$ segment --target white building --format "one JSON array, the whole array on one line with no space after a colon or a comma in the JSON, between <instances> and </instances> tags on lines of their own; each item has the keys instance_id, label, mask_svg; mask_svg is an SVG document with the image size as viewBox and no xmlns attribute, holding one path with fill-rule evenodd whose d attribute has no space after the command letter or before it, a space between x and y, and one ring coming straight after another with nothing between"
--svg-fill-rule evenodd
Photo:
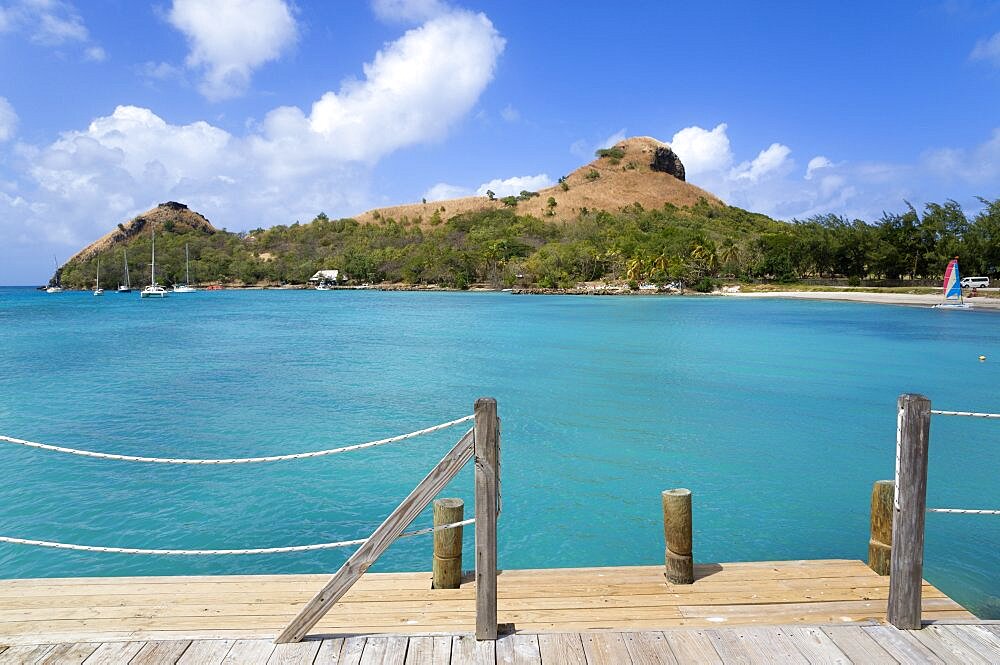
<instances>
[{"instance_id":1,"label":"white building","mask_svg":"<svg viewBox=\"0 0 1000 665\"><path fill-rule=\"evenodd\" d=\"M316 272L309 280L310 283L337 283L339 279L339 270L335 269L331 270L321 270Z\"/></svg>"}]
</instances>

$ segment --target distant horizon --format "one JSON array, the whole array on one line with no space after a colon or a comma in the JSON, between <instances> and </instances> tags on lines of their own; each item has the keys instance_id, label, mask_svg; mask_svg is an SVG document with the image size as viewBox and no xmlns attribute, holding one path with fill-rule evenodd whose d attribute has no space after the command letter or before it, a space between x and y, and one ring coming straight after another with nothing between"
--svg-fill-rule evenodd
<instances>
[{"instance_id":1,"label":"distant horizon","mask_svg":"<svg viewBox=\"0 0 1000 665\"><path fill-rule=\"evenodd\" d=\"M368 3L323 3L316 0L171 0L166 3L125 3L114 10L73 0L50 3L9 0L0 11L0 253L0 282L40 282L55 255L65 258L125 220L163 201L178 200L233 232L309 220L321 212L338 219L388 205L472 195L490 188L499 195L544 188L622 137L648 135L670 144L686 166L688 181L736 206L784 220L828 213L871 221L886 212L954 198L970 213L977 209L976 197L1000 198L1000 4L985 2L873 5L856 1L815 6L783 1L759 6L720 3L678 6L665 3L565 6L494 0L372 0Z\"/></svg>"}]
</instances>

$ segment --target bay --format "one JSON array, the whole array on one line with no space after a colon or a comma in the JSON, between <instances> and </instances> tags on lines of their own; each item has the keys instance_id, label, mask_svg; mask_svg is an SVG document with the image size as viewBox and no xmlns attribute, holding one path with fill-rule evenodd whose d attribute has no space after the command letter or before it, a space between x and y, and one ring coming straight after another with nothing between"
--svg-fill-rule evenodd
<instances>
[{"instance_id":1,"label":"bay","mask_svg":"<svg viewBox=\"0 0 1000 665\"><path fill-rule=\"evenodd\" d=\"M497 397L503 427L500 565L507 568L661 564L663 548L659 492L684 486L694 491L694 557L701 562L866 557L871 484L894 474L895 400L903 392L921 392L939 409L1000 412L1000 315L864 304L696 297L515 296L497 293L410 293L367 291L203 291L149 302L134 294L47 293L0 287L0 433L50 444L135 455L187 457L261 456L328 448L403 433L466 415L479 395ZM110 546L164 548L245 548L302 544L365 537L460 436L461 427L383 447L323 458L248 466L170 467L92 460L8 445L0 446L0 535ZM246 557L171 558L72 552L0 544L0 575L5 577L322 572L337 569L350 550ZM1000 618L1000 518L982 516L928 515L925 578L984 618ZM1000 509L1000 422L935 416L932 424L929 506ZM401 540L383 556L375 570L428 570L430 539ZM472 516L472 476L467 468L444 493L465 498ZM471 568L471 530L466 530L466 566ZM413 526L430 524L426 513Z\"/></svg>"}]
</instances>

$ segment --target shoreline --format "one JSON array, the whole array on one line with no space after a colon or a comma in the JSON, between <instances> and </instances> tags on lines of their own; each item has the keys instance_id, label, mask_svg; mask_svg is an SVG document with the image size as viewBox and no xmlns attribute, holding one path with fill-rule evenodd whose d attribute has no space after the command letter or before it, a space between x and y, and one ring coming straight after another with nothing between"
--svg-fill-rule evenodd
<instances>
[{"instance_id":1,"label":"shoreline","mask_svg":"<svg viewBox=\"0 0 1000 665\"><path fill-rule=\"evenodd\" d=\"M855 302L878 304L898 305L920 307L932 307L942 302L941 296L937 294L876 293L870 292L835 291L779 291L767 292L752 292L722 293L724 297L745 298L776 298ZM977 296L965 299L973 309L981 309L1000 310L1000 298Z\"/></svg>"}]
</instances>

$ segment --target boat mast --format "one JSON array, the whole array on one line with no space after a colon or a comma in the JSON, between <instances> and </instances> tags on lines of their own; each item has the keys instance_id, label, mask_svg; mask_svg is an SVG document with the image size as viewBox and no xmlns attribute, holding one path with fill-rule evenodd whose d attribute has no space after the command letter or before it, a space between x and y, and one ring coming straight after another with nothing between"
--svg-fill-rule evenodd
<instances>
[{"instance_id":1,"label":"boat mast","mask_svg":"<svg viewBox=\"0 0 1000 665\"><path fill-rule=\"evenodd\" d=\"M188 246L186 242L185 246L186 268L186 280L185 284L190 285L189 261Z\"/></svg>"},{"instance_id":2,"label":"boat mast","mask_svg":"<svg viewBox=\"0 0 1000 665\"><path fill-rule=\"evenodd\" d=\"M151 286L154 286L156 284L155 277L155 231L151 232L152 240L151 263Z\"/></svg>"},{"instance_id":3,"label":"boat mast","mask_svg":"<svg viewBox=\"0 0 1000 665\"><path fill-rule=\"evenodd\" d=\"M127 250L123 249L123 256L125 272L125 284L127 288L130 288L130 281L128 268L127 257Z\"/></svg>"}]
</instances>

